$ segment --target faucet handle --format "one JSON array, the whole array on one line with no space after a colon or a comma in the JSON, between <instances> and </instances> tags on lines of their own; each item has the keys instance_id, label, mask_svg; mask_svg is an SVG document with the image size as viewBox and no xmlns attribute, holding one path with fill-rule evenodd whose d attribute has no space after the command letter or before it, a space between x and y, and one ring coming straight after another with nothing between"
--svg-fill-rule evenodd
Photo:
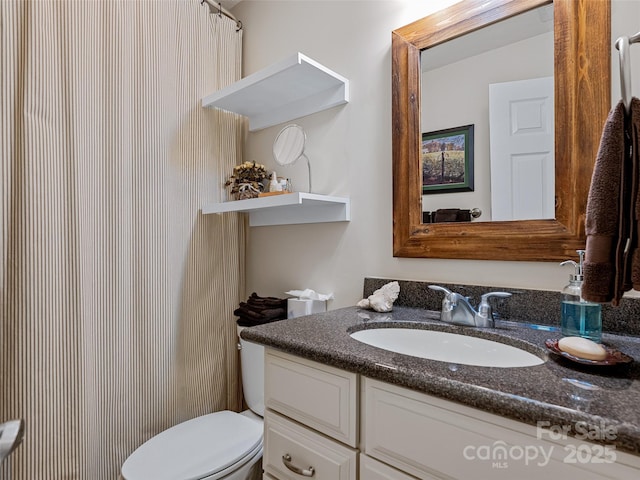
<instances>
[{"instance_id":1,"label":"faucet handle","mask_svg":"<svg viewBox=\"0 0 640 480\"><path fill-rule=\"evenodd\" d=\"M493 315L492 308L488 300L493 297L500 298L507 298L512 296L512 294L507 292L489 292L481 296L481 300L478 309L476 317L476 326L486 326L493 327L494 325Z\"/></svg>"},{"instance_id":2,"label":"faucet handle","mask_svg":"<svg viewBox=\"0 0 640 480\"><path fill-rule=\"evenodd\" d=\"M442 291L445 295L443 302L443 307L449 303L453 306L455 306L458 298L461 298L461 295L451 291L444 287L437 285L429 285L428 287L433 290Z\"/></svg>"},{"instance_id":3,"label":"faucet handle","mask_svg":"<svg viewBox=\"0 0 640 480\"><path fill-rule=\"evenodd\" d=\"M427 287L433 290L440 291L444 292L446 296L452 296L453 294L453 292L452 292L446 288L438 285L430 285Z\"/></svg>"},{"instance_id":4,"label":"faucet handle","mask_svg":"<svg viewBox=\"0 0 640 480\"><path fill-rule=\"evenodd\" d=\"M512 294L507 292L503 292L497 291L499 292L489 292L481 296L481 300L480 305L482 305L488 303L488 299L494 297L503 298L507 298L512 296Z\"/></svg>"},{"instance_id":5,"label":"faucet handle","mask_svg":"<svg viewBox=\"0 0 640 480\"><path fill-rule=\"evenodd\" d=\"M429 285L428 287L433 290L438 291L442 291L445 295L442 301L442 308L441 315L445 314L453 309L457 304L457 294L451 291L444 287L437 285Z\"/></svg>"}]
</instances>

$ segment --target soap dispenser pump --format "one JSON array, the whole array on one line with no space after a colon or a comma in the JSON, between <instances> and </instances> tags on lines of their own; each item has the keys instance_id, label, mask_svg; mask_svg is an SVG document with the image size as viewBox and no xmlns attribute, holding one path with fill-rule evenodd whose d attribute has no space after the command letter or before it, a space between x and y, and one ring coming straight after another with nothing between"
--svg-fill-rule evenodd
<instances>
[{"instance_id":1,"label":"soap dispenser pump","mask_svg":"<svg viewBox=\"0 0 640 480\"><path fill-rule=\"evenodd\" d=\"M562 289L561 331L564 336L578 336L590 339L596 342L600 342L602 333L601 312L601 304L585 301L582 296L584 254L585 250L577 250L579 258L579 264L572 260L563 261L560 265L563 266L569 264L573 265L575 269L575 273L569 276L569 283Z\"/></svg>"}]
</instances>

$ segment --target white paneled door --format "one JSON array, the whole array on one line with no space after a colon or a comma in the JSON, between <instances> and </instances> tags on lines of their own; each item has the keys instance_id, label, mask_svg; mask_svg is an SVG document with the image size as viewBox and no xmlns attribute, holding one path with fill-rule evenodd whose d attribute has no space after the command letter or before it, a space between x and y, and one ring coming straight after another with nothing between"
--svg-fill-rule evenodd
<instances>
[{"instance_id":1,"label":"white paneled door","mask_svg":"<svg viewBox=\"0 0 640 480\"><path fill-rule=\"evenodd\" d=\"M494 84L489 85L491 181L491 201L492 221L506 220L547 219L555 218L554 117L554 85L553 76L534 79Z\"/></svg>"}]
</instances>

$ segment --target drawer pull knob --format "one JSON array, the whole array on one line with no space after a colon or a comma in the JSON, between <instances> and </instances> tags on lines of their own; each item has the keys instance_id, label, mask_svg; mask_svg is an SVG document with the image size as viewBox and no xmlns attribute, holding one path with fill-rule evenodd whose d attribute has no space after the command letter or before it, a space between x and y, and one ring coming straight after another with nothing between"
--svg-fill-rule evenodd
<instances>
[{"instance_id":1,"label":"drawer pull knob","mask_svg":"<svg viewBox=\"0 0 640 480\"><path fill-rule=\"evenodd\" d=\"M315 473L315 469L311 466L307 469L303 469L294 465L293 465L291 456L288 454L282 455L282 460L285 466L291 471L297 474L308 477L313 477Z\"/></svg>"}]
</instances>

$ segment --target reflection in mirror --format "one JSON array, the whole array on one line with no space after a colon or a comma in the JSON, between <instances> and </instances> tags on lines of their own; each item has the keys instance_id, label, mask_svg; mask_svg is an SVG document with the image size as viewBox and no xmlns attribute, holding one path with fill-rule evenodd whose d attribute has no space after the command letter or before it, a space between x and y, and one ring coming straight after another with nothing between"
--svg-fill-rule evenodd
<instances>
[{"instance_id":1,"label":"reflection in mirror","mask_svg":"<svg viewBox=\"0 0 640 480\"><path fill-rule=\"evenodd\" d=\"M273 146L273 156L278 165L285 166L293 165L299 158L305 158L308 169L308 191L311 192L311 171L309 159L304 153L306 139L306 135L303 129L299 125L291 124L286 126L280 131L275 140Z\"/></svg>"},{"instance_id":2,"label":"reflection in mirror","mask_svg":"<svg viewBox=\"0 0 640 480\"><path fill-rule=\"evenodd\" d=\"M392 32L392 125L393 171L393 255L399 257L448 258L499 260L556 261L575 257L575 250L584 248L585 240L584 226L586 203L594 163L604 122L610 109L611 7L608 0L466 0ZM421 52L519 14L553 2L554 46L554 105L555 215L545 219L497 221L475 221L455 223L423 223L421 145L421 88L430 88L421 84ZM490 185L490 172L482 180L478 170L477 184ZM439 196L429 194L428 201ZM470 125L468 121L453 126ZM478 205L466 205L467 210Z\"/></svg>"},{"instance_id":3,"label":"reflection in mirror","mask_svg":"<svg viewBox=\"0 0 640 480\"><path fill-rule=\"evenodd\" d=\"M555 215L553 72L554 67L553 4L547 4L466 34L422 51L421 59L422 204L423 220L433 221L437 218L435 213L454 209L465 212L477 207L482 213L478 221L543 219L553 219ZM434 133L471 124L473 130L472 151L465 151L464 138L434 147L432 138ZM469 221L474 218L464 213L453 218ZM456 188L456 183L465 187L471 178L471 188ZM446 221L454 221L451 216L438 215Z\"/></svg>"}]
</instances>

